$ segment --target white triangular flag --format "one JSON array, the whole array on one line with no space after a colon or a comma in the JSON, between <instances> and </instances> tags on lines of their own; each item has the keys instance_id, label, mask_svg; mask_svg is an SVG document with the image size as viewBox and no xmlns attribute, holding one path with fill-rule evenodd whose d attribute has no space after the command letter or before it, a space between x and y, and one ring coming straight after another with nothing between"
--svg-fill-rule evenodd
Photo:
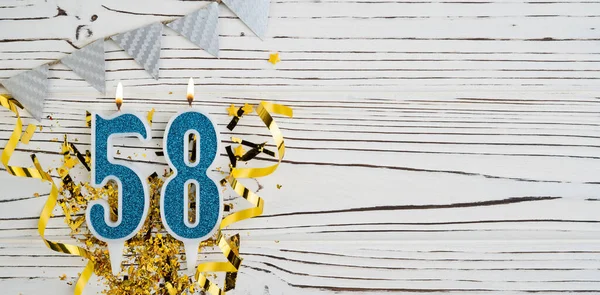
<instances>
[{"instance_id":1,"label":"white triangular flag","mask_svg":"<svg viewBox=\"0 0 600 295\"><path fill-rule=\"evenodd\" d=\"M198 46L214 56L218 56L219 51L218 28L218 4L215 1L199 10L187 15L172 22L166 25L180 34L185 37Z\"/></svg>"},{"instance_id":2,"label":"white triangular flag","mask_svg":"<svg viewBox=\"0 0 600 295\"><path fill-rule=\"evenodd\" d=\"M160 56L162 31L163 25L160 23L155 23L111 37L112 39L141 65L143 66L150 75L156 79L159 77L159 62Z\"/></svg>"},{"instance_id":3,"label":"white triangular flag","mask_svg":"<svg viewBox=\"0 0 600 295\"><path fill-rule=\"evenodd\" d=\"M264 39L267 30L268 24L270 0L223 0L221 1L248 26L259 38Z\"/></svg>"},{"instance_id":4,"label":"white triangular flag","mask_svg":"<svg viewBox=\"0 0 600 295\"><path fill-rule=\"evenodd\" d=\"M42 115L43 115L44 103L47 96L48 86L48 81L49 65L43 65L12 77L2 82L4 86L12 95L16 100L20 102L23 106L36 120L41 121Z\"/></svg>"},{"instance_id":5,"label":"white triangular flag","mask_svg":"<svg viewBox=\"0 0 600 295\"><path fill-rule=\"evenodd\" d=\"M93 43L80 49L61 59L61 62L87 81L91 85L103 94L105 93L105 61L104 40L100 39Z\"/></svg>"}]
</instances>

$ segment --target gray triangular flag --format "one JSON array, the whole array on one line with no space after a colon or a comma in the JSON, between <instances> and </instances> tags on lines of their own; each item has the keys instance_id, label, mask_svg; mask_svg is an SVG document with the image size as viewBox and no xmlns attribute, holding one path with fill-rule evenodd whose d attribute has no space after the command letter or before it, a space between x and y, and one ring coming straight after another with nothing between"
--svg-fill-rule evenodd
<instances>
[{"instance_id":1,"label":"gray triangular flag","mask_svg":"<svg viewBox=\"0 0 600 295\"><path fill-rule=\"evenodd\" d=\"M141 65L143 66L150 75L156 79L158 79L159 73L159 66L158 64L160 56L162 31L163 25L160 23L154 23L141 28L130 31L111 37L112 39Z\"/></svg>"},{"instance_id":2,"label":"gray triangular flag","mask_svg":"<svg viewBox=\"0 0 600 295\"><path fill-rule=\"evenodd\" d=\"M257 36L263 39L266 34L268 24L270 0L222 0L222 2L230 8L234 14L236 14Z\"/></svg>"},{"instance_id":3,"label":"gray triangular flag","mask_svg":"<svg viewBox=\"0 0 600 295\"><path fill-rule=\"evenodd\" d=\"M218 56L219 49L218 32L218 4L215 2L212 3L195 12L187 15L166 25L178 33L179 33L201 48L202 48L214 56Z\"/></svg>"},{"instance_id":4,"label":"gray triangular flag","mask_svg":"<svg viewBox=\"0 0 600 295\"><path fill-rule=\"evenodd\" d=\"M49 66L47 65L44 65L12 77L9 79L2 82L4 86L12 95L16 100L20 102L23 106L36 120L41 121L43 113L44 103L47 95Z\"/></svg>"},{"instance_id":5,"label":"gray triangular flag","mask_svg":"<svg viewBox=\"0 0 600 295\"><path fill-rule=\"evenodd\" d=\"M61 62L67 66L84 79L95 88L102 93L105 94L105 71L104 40L100 39L93 43L80 49L61 59Z\"/></svg>"}]
</instances>

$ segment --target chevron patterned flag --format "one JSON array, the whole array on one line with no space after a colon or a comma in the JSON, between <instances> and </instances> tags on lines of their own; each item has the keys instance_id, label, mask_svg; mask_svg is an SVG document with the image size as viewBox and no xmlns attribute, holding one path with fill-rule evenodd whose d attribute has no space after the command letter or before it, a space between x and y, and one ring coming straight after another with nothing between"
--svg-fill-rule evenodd
<instances>
[{"instance_id":1,"label":"chevron patterned flag","mask_svg":"<svg viewBox=\"0 0 600 295\"><path fill-rule=\"evenodd\" d=\"M214 2L195 12L187 15L166 25L198 46L214 56L218 56L219 51L218 28L218 4Z\"/></svg>"},{"instance_id":2,"label":"chevron patterned flag","mask_svg":"<svg viewBox=\"0 0 600 295\"><path fill-rule=\"evenodd\" d=\"M20 102L23 106L36 120L41 121L43 114L44 103L47 96L48 88L48 81L49 65L43 65L41 66L12 77L9 79L2 82L4 86L12 95L16 100Z\"/></svg>"},{"instance_id":3,"label":"chevron patterned flag","mask_svg":"<svg viewBox=\"0 0 600 295\"><path fill-rule=\"evenodd\" d=\"M100 39L61 59L61 62L71 69L77 74L83 78L91 85L103 94L105 93L105 61L104 40Z\"/></svg>"},{"instance_id":4,"label":"chevron patterned flag","mask_svg":"<svg viewBox=\"0 0 600 295\"><path fill-rule=\"evenodd\" d=\"M114 41L139 63L154 79L158 79L159 75L159 64L161 45L161 40L163 25L160 23L155 23L111 37Z\"/></svg>"},{"instance_id":5,"label":"chevron patterned flag","mask_svg":"<svg viewBox=\"0 0 600 295\"><path fill-rule=\"evenodd\" d=\"M223 3L247 25L259 38L264 39L267 30L268 24L270 0L222 0Z\"/></svg>"}]
</instances>

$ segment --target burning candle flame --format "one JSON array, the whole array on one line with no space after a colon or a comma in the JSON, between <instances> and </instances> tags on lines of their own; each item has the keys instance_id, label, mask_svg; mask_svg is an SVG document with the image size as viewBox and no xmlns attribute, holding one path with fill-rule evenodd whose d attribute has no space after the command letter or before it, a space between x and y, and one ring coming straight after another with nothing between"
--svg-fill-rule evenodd
<instances>
[{"instance_id":1,"label":"burning candle flame","mask_svg":"<svg viewBox=\"0 0 600 295\"><path fill-rule=\"evenodd\" d=\"M115 101L119 112L123 102L123 87L120 81L117 86L116 94L115 97Z\"/></svg>"},{"instance_id":2,"label":"burning candle flame","mask_svg":"<svg viewBox=\"0 0 600 295\"><path fill-rule=\"evenodd\" d=\"M187 100L191 108L192 103L194 99L194 82L192 78L190 77L188 84L187 91Z\"/></svg>"}]
</instances>

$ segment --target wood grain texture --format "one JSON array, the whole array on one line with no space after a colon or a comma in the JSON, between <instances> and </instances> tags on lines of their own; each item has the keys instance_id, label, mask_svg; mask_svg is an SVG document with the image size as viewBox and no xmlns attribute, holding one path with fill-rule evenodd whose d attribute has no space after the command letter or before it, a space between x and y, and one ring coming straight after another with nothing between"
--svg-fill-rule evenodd
<instances>
[{"instance_id":1,"label":"wood grain texture","mask_svg":"<svg viewBox=\"0 0 600 295\"><path fill-rule=\"evenodd\" d=\"M186 106L184 91L190 75L197 81L195 106L209 112L217 122L223 144L234 134L258 142L270 139L257 117L244 119L234 133L227 131L226 106L266 99L293 107L295 119L277 118L288 147L285 161L275 175L258 181L266 203L264 216L236 224L229 232L241 232L244 262L235 294L526 294L600 293L600 102L595 91L599 88L600 41L597 26L600 3L591 1L318 1L273 1L267 38L261 42L228 9L220 7L221 58L217 60L168 29L164 30L160 80L154 80L112 42L107 44L107 89L112 92L118 80L125 84L125 109L135 111L157 110L149 144L126 138L117 142L118 156L149 173L166 168L165 160L154 153L160 150L165 124L172 115ZM85 6L72 1L3 1L0 5L0 79L61 57L100 37L185 14L206 5L208 1L87 1ZM0 285L6 294L39 294L40 290L52 290L56 294L70 294L73 288L57 278L64 273L72 281L85 264L81 259L57 254L46 248L37 235L37 218L47 196L48 184L10 177L3 170L0 175ZM15 163L27 163L29 153L37 152L43 167L55 167L60 161L60 140L66 132L81 150L89 149L90 135L84 121L85 111L114 112L113 94L100 94L66 67L59 65L51 67L51 89L42 130L16 152ZM51 239L71 240L58 209L46 232ZM0 145L4 145L14 122L8 111L0 111ZM274 67L266 61L270 52L279 51L283 62ZM208 249L200 259L220 259L215 249ZM93 282L85 294L100 292L101 284ZM90 175L80 169L74 176L83 180ZM246 185L257 190L257 182L248 181ZM269 159L260 158L257 165L268 163ZM226 165L224 155L217 160Z\"/></svg>"}]
</instances>

